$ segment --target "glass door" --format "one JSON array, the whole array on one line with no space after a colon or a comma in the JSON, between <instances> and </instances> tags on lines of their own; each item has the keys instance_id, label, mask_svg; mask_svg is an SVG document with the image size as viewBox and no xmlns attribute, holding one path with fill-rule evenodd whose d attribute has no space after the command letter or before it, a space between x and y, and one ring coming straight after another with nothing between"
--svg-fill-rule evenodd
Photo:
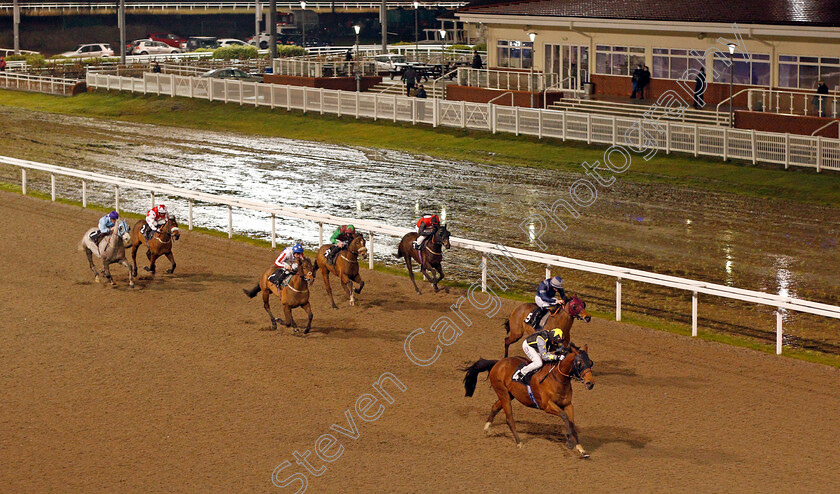
<instances>
[{"instance_id":1,"label":"glass door","mask_svg":"<svg viewBox=\"0 0 840 494\"><path fill-rule=\"evenodd\" d=\"M578 90L582 89L584 83L589 81L589 59L588 46L568 45L557 45L545 44L545 71L556 74L559 81L559 87L563 89Z\"/></svg>"}]
</instances>

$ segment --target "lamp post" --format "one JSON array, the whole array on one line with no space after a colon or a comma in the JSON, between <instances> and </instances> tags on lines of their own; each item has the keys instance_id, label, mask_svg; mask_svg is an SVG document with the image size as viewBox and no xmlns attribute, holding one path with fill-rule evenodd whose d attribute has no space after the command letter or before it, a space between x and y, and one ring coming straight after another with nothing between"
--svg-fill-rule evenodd
<instances>
[{"instance_id":1,"label":"lamp post","mask_svg":"<svg viewBox=\"0 0 840 494\"><path fill-rule=\"evenodd\" d=\"M730 58L729 97L729 105L730 127L733 127L734 123L733 112L733 102L732 98L733 94L733 73L734 63L733 58L736 44L732 43L728 43Z\"/></svg>"},{"instance_id":2,"label":"lamp post","mask_svg":"<svg viewBox=\"0 0 840 494\"><path fill-rule=\"evenodd\" d=\"M360 92L360 87L361 75L359 72L359 65L358 67L359 59L359 37L361 26L359 25L354 25L353 27L355 32L356 40L355 46L356 50L355 63L355 69L356 84L357 92Z\"/></svg>"},{"instance_id":3,"label":"lamp post","mask_svg":"<svg viewBox=\"0 0 840 494\"><path fill-rule=\"evenodd\" d=\"M534 79L534 69L535 47L534 42L537 34L532 32L528 33L531 43L531 49L530 72L529 82L530 102L530 107L534 109L534 92L535 88Z\"/></svg>"},{"instance_id":4,"label":"lamp post","mask_svg":"<svg viewBox=\"0 0 840 494\"><path fill-rule=\"evenodd\" d=\"M417 57L418 47L419 43L418 28L418 14L419 4L418 0L413 2L414 10L414 18L415 24L414 22L415 46L415 57Z\"/></svg>"},{"instance_id":5,"label":"lamp post","mask_svg":"<svg viewBox=\"0 0 840 494\"><path fill-rule=\"evenodd\" d=\"M306 55L306 42L305 44L306 26L305 14L306 2L301 0L300 5L302 10L301 15L302 40L302 46Z\"/></svg>"},{"instance_id":6,"label":"lamp post","mask_svg":"<svg viewBox=\"0 0 840 494\"><path fill-rule=\"evenodd\" d=\"M441 62L443 65L443 63L445 59L446 39L446 30L442 28L438 31L438 32L441 38L442 44L442 58Z\"/></svg>"}]
</instances>

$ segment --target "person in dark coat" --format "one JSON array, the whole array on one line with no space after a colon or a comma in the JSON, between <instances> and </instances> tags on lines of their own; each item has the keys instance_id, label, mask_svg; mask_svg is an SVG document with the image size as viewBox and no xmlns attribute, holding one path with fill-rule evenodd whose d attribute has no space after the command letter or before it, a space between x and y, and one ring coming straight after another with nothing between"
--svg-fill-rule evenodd
<instances>
[{"instance_id":1,"label":"person in dark coat","mask_svg":"<svg viewBox=\"0 0 840 494\"><path fill-rule=\"evenodd\" d=\"M694 97L694 102L693 106L695 109L699 109L705 106L704 98L704 94L706 89L706 81L705 68L701 67L699 72L695 80Z\"/></svg>"},{"instance_id":2,"label":"person in dark coat","mask_svg":"<svg viewBox=\"0 0 840 494\"><path fill-rule=\"evenodd\" d=\"M352 49L348 49L345 55L345 61L352 61L353 59Z\"/></svg>"},{"instance_id":3,"label":"person in dark coat","mask_svg":"<svg viewBox=\"0 0 840 494\"><path fill-rule=\"evenodd\" d=\"M423 84L419 84L415 97L424 99L428 97L425 91L424 86Z\"/></svg>"},{"instance_id":4,"label":"person in dark coat","mask_svg":"<svg viewBox=\"0 0 840 494\"><path fill-rule=\"evenodd\" d=\"M815 109L815 113L821 116L826 116L827 112L827 97L822 95L829 95L829 88L823 80L820 80L816 91L817 95L813 100L813 104Z\"/></svg>"},{"instance_id":5,"label":"person in dark coat","mask_svg":"<svg viewBox=\"0 0 840 494\"><path fill-rule=\"evenodd\" d=\"M645 99L644 94L645 87L650 83L651 78L651 74L648 67L644 66L639 79L638 86L640 97L643 101Z\"/></svg>"},{"instance_id":6,"label":"person in dark coat","mask_svg":"<svg viewBox=\"0 0 840 494\"><path fill-rule=\"evenodd\" d=\"M643 70L643 65L639 64L638 68L633 71L632 78L632 90L631 99L636 99L636 93L639 92L639 84Z\"/></svg>"},{"instance_id":7,"label":"person in dark coat","mask_svg":"<svg viewBox=\"0 0 840 494\"><path fill-rule=\"evenodd\" d=\"M402 78L406 84L406 95L411 97L411 91L415 86L417 79L417 73L413 66L408 66L403 73Z\"/></svg>"},{"instance_id":8,"label":"person in dark coat","mask_svg":"<svg viewBox=\"0 0 840 494\"><path fill-rule=\"evenodd\" d=\"M161 68L159 63L157 62L156 61L153 67L153 73L161 73Z\"/></svg>"},{"instance_id":9,"label":"person in dark coat","mask_svg":"<svg viewBox=\"0 0 840 494\"><path fill-rule=\"evenodd\" d=\"M471 68L476 69L481 69L483 64L480 56L478 52L474 50L474 54L471 65Z\"/></svg>"}]
</instances>

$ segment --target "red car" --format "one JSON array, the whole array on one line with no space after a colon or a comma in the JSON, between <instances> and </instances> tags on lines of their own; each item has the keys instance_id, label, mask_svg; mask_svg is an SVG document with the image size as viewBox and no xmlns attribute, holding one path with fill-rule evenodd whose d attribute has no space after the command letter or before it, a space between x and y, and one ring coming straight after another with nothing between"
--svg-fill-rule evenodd
<instances>
[{"instance_id":1,"label":"red car","mask_svg":"<svg viewBox=\"0 0 840 494\"><path fill-rule=\"evenodd\" d=\"M170 46L180 49L186 44L187 40L177 35L169 33L151 33L146 36L151 40L165 43Z\"/></svg>"}]
</instances>

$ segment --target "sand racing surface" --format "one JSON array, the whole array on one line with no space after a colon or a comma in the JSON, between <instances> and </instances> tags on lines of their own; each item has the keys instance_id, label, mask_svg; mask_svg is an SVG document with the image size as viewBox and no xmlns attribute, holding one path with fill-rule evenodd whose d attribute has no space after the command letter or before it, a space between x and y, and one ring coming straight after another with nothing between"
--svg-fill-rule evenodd
<instances>
[{"instance_id":1,"label":"sand racing surface","mask_svg":"<svg viewBox=\"0 0 840 494\"><path fill-rule=\"evenodd\" d=\"M125 267L112 266L118 288L97 285L76 243L102 213L3 192L0 196L0 254L0 438L0 483L4 492L296 492L306 478L308 492L606 492L610 491L665 492L837 492L840 488L840 373L833 368L600 319L574 323L572 340L589 345L596 385L590 392L575 383L576 420L590 460L579 460L565 448L558 418L516 404L513 411L525 447L517 449L500 413L488 438L482 429L495 395L481 376L475 397L466 400L458 366L477 359L502 357L503 320L516 303L506 300L493 318L466 303L461 307L469 325L449 309L466 292L456 289L434 294L424 282L424 295L417 297L407 278L361 270L367 285L353 308L334 284L339 310L331 310L320 277L313 286L313 333L303 338L284 328L272 333L260 300L243 295L277 254L265 248L185 231L174 249L178 267L174 275L162 274L169 263L162 259L155 279L144 273L145 255L140 254L141 278L136 288L129 289ZM441 315L451 316L464 332L428 366L414 365L404 353L405 338L416 328L427 329L411 344L416 356L432 357L437 336L428 329ZM405 389L386 379L379 394L372 386L386 372L394 376Z\"/></svg>"}]
</instances>

